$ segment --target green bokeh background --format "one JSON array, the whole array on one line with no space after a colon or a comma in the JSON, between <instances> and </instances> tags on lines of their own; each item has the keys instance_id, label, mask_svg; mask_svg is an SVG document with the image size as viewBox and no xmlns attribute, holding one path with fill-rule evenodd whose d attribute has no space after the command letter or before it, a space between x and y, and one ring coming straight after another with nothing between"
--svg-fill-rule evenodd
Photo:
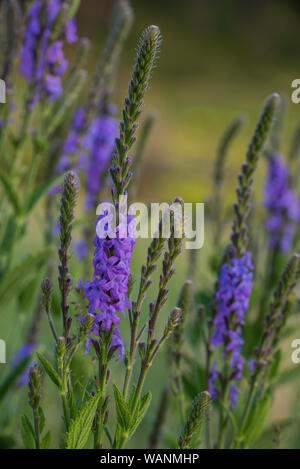
<instances>
[{"instance_id":1,"label":"green bokeh background","mask_svg":"<svg viewBox=\"0 0 300 469\"><path fill-rule=\"evenodd\" d=\"M291 81L299 76L299 31L300 11L298 2L282 1L255 1L225 0L208 2L204 0L154 0L150 1L132 0L135 13L135 21L122 58L120 72L116 87L116 103L120 105L125 94L137 38L146 25L157 24L161 29L163 40L160 59L152 81L150 90L145 99L145 110L157 110L158 118L146 154L143 176L139 196L146 200L169 200L179 194L187 201L205 201L211 186L211 174L214 155L219 137L230 120L237 114L244 113L248 119L245 128L232 147L226 170L228 188L232 188L248 142L263 101L268 94L277 91L287 98L287 114L285 140L285 150L294 126L300 117L300 106L291 103ZM100 47L107 31L109 13L114 3L112 0L84 0L79 15L79 24L82 34L92 38L91 60L97 60ZM227 202L233 201L234 193L229 189L225 193ZM262 166L258 171L261 178Z\"/></svg>"},{"instance_id":2,"label":"green bokeh background","mask_svg":"<svg viewBox=\"0 0 300 469\"><path fill-rule=\"evenodd\" d=\"M137 39L146 25L157 24L161 29L163 41L160 59L154 74L150 89L146 96L144 117L148 111L156 111L157 119L146 149L144 163L138 184L137 201L170 201L176 196L182 196L186 202L205 202L210 196L213 163L218 140L230 120L238 114L245 113L247 120L242 132L231 147L226 166L225 203L228 207L234 199L237 173L243 160L248 143L265 97L276 90L286 98L286 119L284 128L283 153L288 150L291 134L300 120L300 106L291 103L291 82L299 76L300 50L299 39L300 6L298 1L266 1L224 0L220 1L192 0L132 0L135 16L135 22L123 52L115 87L115 101L120 113L132 67ZM108 31L110 14L115 2L111 0L83 0L78 16L79 34L90 38L92 45L87 68L91 78ZM153 403L147 418L129 447L145 447L159 393L168 376L166 362L162 359L155 363L144 388L152 387L153 393ZM22 342L23 334L29 323L29 316L19 311L16 320L12 322L13 306L0 319L1 333L7 340L9 361L17 346ZM60 427L60 408L54 392L54 386L47 381L47 395L44 406L53 435L52 445L58 442L56 433ZM171 282L169 299L161 319L161 328L165 322L170 308L174 306L181 285L186 273L186 252L178 262L178 276ZM22 251L36 249L41 238L40 225L41 214L32 220L27 238L21 247ZM275 400L271 418L283 417L290 412L288 398L291 390L285 389ZM145 258L147 242L139 241L134 253L133 272L137 274L141 260ZM51 355L52 348L46 323L42 329L43 344L41 351ZM26 403L25 391L20 403L20 394L10 397L10 405L15 406L17 421L20 410ZM263 162L258 169L256 181L256 199L260 199L262 181L265 169ZM206 228L206 242L199 255L203 265L211 249L208 226ZM200 265L198 286L210 285L212 280ZM77 367L92 366L86 361L79 360ZM76 278L76 260L72 259L74 277ZM120 364L113 363L116 374L120 369ZM126 338L126 325L124 321L123 333ZM70 58L74 52L70 49Z\"/></svg>"}]
</instances>

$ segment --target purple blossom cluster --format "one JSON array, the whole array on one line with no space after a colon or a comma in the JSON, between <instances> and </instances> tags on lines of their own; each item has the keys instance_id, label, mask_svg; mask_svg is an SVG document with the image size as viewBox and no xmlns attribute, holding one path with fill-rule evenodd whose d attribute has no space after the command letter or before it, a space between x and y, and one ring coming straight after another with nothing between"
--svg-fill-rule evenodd
<instances>
[{"instance_id":1,"label":"purple blossom cluster","mask_svg":"<svg viewBox=\"0 0 300 469\"><path fill-rule=\"evenodd\" d=\"M80 135L85 125L85 112L83 108L79 108L74 114L73 117L70 130L66 139L64 143L62 156L61 156L56 169L57 173L60 174L70 169L74 166L72 163L72 156L78 151L80 142Z\"/></svg>"},{"instance_id":2,"label":"purple blossom cluster","mask_svg":"<svg viewBox=\"0 0 300 469\"><path fill-rule=\"evenodd\" d=\"M94 341L93 336L96 336L98 342L100 330L107 331L114 325L112 340L110 346L119 350L118 360L122 359L124 355L124 346L118 330L115 326L119 326L120 320L119 313L125 314L125 308L130 308L130 303L127 296L128 290L127 286L130 272L131 255L136 241L133 233L131 229L134 223L134 218L131 214L127 216L127 222L120 213L120 220L119 224L116 228L116 237L112 238L108 236L101 238L96 234L94 241L95 248L93 262L94 273L92 281L85 283L84 287L85 295L89 303L88 308L88 312L94 316L94 323L91 331L87 339L86 350L88 354L90 343ZM128 230L126 238L119 235L124 229L123 223L127 224ZM97 223L107 215L106 213L99 217ZM108 233L108 223L106 229ZM83 317L78 319L82 321Z\"/></svg>"},{"instance_id":3,"label":"purple blossom cluster","mask_svg":"<svg viewBox=\"0 0 300 469\"><path fill-rule=\"evenodd\" d=\"M87 210L94 208L97 201L97 197L101 188L102 179L105 171L108 167L110 162L115 143L115 139L118 127L116 119L111 116L106 114L103 114L92 122L84 139L83 144L84 152L90 156L85 159L86 163L85 173L86 187L86 199L85 204Z\"/></svg>"},{"instance_id":4,"label":"purple blossom cluster","mask_svg":"<svg viewBox=\"0 0 300 469\"><path fill-rule=\"evenodd\" d=\"M23 44L20 55L20 71L30 84L34 84L34 96L31 105L40 99L41 95L44 94L52 101L59 97L62 92L61 78L66 70L68 63L64 56L63 50L64 40L71 44L77 40L75 19L72 19L66 22L63 33L59 39L53 40L51 36L54 24L58 16L62 6L62 0L49 0L45 3L40 0L34 0L28 11L28 17L23 40Z\"/></svg>"},{"instance_id":5,"label":"purple blossom cluster","mask_svg":"<svg viewBox=\"0 0 300 469\"><path fill-rule=\"evenodd\" d=\"M252 287L253 269L250 252L246 251L238 258L231 254L229 260L222 265L218 281L218 287L216 295L216 314L213 321L214 331L210 344L217 348L224 345L224 353L223 358L228 358L231 371L230 381L238 381L241 379L244 360L242 356L242 346L244 342L241 336L244 322L244 318L249 306L249 300ZM211 394L214 398L218 398L218 389L215 383L222 373L217 368L218 363L216 360L212 367L209 385ZM236 407L238 389L230 383L229 390L229 399L233 407Z\"/></svg>"},{"instance_id":6,"label":"purple blossom cluster","mask_svg":"<svg viewBox=\"0 0 300 469\"><path fill-rule=\"evenodd\" d=\"M16 368L20 362L27 359L28 358L30 358L34 350L36 349L37 345L36 343L25 343L15 352L11 361L11 366L12 368ZM22 374L18 379L17 384L18 387L22 387L28 384L29 376L30 369L33 363L32 362L27 365L27 366L25 370Z\"/></svg>"},{"instance_id":7,"label":"purple blossom cluster","mask_svg":"<svg viewBox=\"0 0 300 469\"><path fill-rule=\"evenodd\" d=\"M290 250L294 234L295 222L300 220L300 210L299 201L294 192L290 187L289 180L289 171L280 154L276 153L268 158L268 171L264 189L264 206L268 211L268 215L266 221L266 227L269 237L269 244L271 249L278 248L281 252L286 252Z\"/></svg>"},{"instance_id":8,"label":"purple blossom cluster","mask_svg":"<svg viewBox=\"0 0 300 469\"><path fill-rule=\"evenodd\" d=\"M86 194L85 207L88 210L94 208L100 191L104 172L108 168L114 147L118 124L115 118L108 114L103 114L93 120L84 136L83 134L86 122L86 115L84 109L80 108L74 114L70 130L63 147L63 151L56 168L57 175L71 169L78 171L85 171ZM59 186L56 186L50 193L55 193L59 191ZM78 159L74 158L75 154L79 154Z\"/></svg>"}]
</instances>

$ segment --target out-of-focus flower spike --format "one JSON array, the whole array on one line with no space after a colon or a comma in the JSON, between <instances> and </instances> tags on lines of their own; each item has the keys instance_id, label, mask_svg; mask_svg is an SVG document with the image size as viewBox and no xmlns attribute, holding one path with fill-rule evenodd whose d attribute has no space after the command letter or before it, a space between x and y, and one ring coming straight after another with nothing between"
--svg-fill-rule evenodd
<instances>
[{"instance_id":1,"label":"out-of-focus flower spike","mask_svg":"<svg viewBox=\"0 0 300 469\"><path fill-rule=\"evenodd\" d=\"M112 18L112 22L109 35L103 51L95 74L93 80L93 85L88 97L86 109L89 115L92 115L97 105L105 83L112 75L119 58L123 45L131 28L133 21L133 12L129 0L119 0L116 4Z\"/></svg>"},{"instance_id":2,"label":"out-of-focus flower spike","mask_svg":"<svg viewBox=\"0 0 300 469\"><path fill-rule=\"evenodd\" d=\"M70 74L71 76L72 71L77 69L81 67L86 63L88 56L91 44L88 38L81 38L79 41L77 46L75 59L73 64L72 65L72 70Z\"/></svg>"},{"instance_id":3,"label":"out-of-focus flower spike","mask_svg":"<svg viewBox=\"0 0 300 469\"><path fill-rule=\"evenodd\" d=\"M213 178L214 184L214 190L219 190L223 183L224 177L224 165L228 150L231 144L234 139L239 133L241 129L244 124L246 119L244 115L239 115L233 119L225 130L218 144L214 168Z\"/></svg>"},{"instance_id":4,"label":"out-of-focus flower spike","mask_svg":"<svg viewBox=\"0 0 300 469\"><path fill-rule=\"evenodd\" d=\"M179 449L188 449L193 447L193 440L200 437L201 432L203 425L205 419L209 408L210 396L209 392L205 391L196 397L192 405L192 409L184 427L183 433L180 437L178 443Z\"/></svg>"},{"instance_id":5,"label":"out-of-focus flower spike","mask_svg":"<svg viewBox=\"0 0 300 469\"><path fill-rule=\"evenodd\" d=\"M47 125L47 131L48 135L53 134L57 128L63 121L66 115L68 110L76 100L86 81L87 75L86 71L82 70L76 70L74 74L70 78L67 83L60 98L58 99L53 107L53 111L51 114L49 121Z\"/></svg>"},{"instance_id":6,"label":"out-of-focus flower spike","mask_svg":"<svg viewBox=\"0 0 300 469\"><path fill-rule=\"evenodd\" d=\"M263 330L259 345L254 352L254 359L251 363L251 368L255 379L263 367L268 364L268 360L274 351L277 344L281 336L282 330L285 324L293 302L291 297L296 285L300 278L300 254L294 254L289 260L281 276L273 295L273 299L270 305L269 311L265 318L263 326Z\"/></svg>"},{"instance_id":7,"label":"out-of-focus flower spike","mask_svg":"<svg viewBox=\"0 0 300 469\"><path fill-rule=\"evenodd\" d=\"M215 242L218 246L221 235L223 222L222 217L222 204L221 200L222 188L224 181L224 168L229 148L232 142L239 133L245 121L245 116L239 115L233 119L225 130L218 144L214 166L213 175L213 183L212 206L212 218L214 222L214 229L215 227L214 238Z\"/></svg>"},{"instance_id":8,"label":"out-of-focus flower spike","mask_svg":"<svg viewBox=\"0 0 300 469\"><path fill-rule=\"evenodd\" d=\"M145 149L150 135L154 125L157 118L157 113L152 111L147 114L144 122L141 129L134 158L133 157L132 171L135 175L135 180L131 188L131 197L134 199L138 188L137 177L139 171L142 165Z\"/></svg>"},{"instance_id":9,"label":"out-of-focus flower spike","mask_svg":"<svg viewBox=\"0 0 300 469\"><path fill-rule=\"evenodd\" d=\"M38 365L34 364L30 369L29 374L29 394L28 392L29 403L33 410L37 410L39 408L39 404L41 399L41 391L42 377L40 369Z\"/></svg>"},{"instance_id":10,"label":"out-of-focus flower spike","mask_svg":"<svg viewBox=\"0 0 300 469\"><path fill-rule=\"evenodd\" d=\"M1 30L1 40L3 55L1 62L2 68L0 77L3 79L8 86L9 84L9 78L14 58L18 44L18 40L20 35L22 14L19 2L18 0L3 0L1 7Z\"/></svg>"},{"instance_id":11,"label":"out-of-focus flower spike","mask_svg":"<svg viewBox=\"0 0 300 469\"><path fill-rule=\"evenodd\" d=\"M168 387L165 387L161 394L159 405L153 428L149 438L149 449L156 449L160 441L163 428L165 424L170 401L170 391Z\"/></svg>"}]
</instances>

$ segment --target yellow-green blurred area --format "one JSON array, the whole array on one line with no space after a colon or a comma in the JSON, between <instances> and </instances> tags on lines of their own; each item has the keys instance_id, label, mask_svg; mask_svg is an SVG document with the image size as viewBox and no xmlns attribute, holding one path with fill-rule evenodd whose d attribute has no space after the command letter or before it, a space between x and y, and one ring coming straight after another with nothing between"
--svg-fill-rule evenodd
<instances>
[{"instance_id":1,"label":"yellow-green blurred area","mask_svg":"<svg viewBox=\"0 0 300 469\"><path fill-rule=\"evenodd\" d=\"M213 165L218 142L225 128L236 115L245 114L246 121L241 132L231 146L225 168L225 183L223 201L228 208L234 199L237 175L245 157L246 149L266 96L274 92L280 93L286 100L282 152L287 154L290 144L291 136L300 120L300 105L291 103L292 81L300 76L300 54L299 39L300 1L258 0L131 0L135 15L133 27L123 50L115 86L114 102L117 106L119 117L133 66L137 41L144 28L154 23L160 27L163 39L160 58L154 71L150 88L146 95L142 122L149 112L155 111L157 116L145 153L143 164L138 181L132 181L138 185L137 201L169 202L179 195L187 202L206 202L211 195ZM88 83L79 100L84 100L108 33L114 0L82 0L78 16L79 36L90 38L91 49L87 65ZM163 356L154 363L146 382L145 392L152 388L153 400L150 410L129 447L146 447L161 389L169 381L168 364ZM35 308L30 305L27 311L14 311L14 299L0 318L0 330L7 342L8 362L14 351L23 341ZM48 424L52 434L51 448L59 444L58 435L62 427L60 403L53 384L46 377L43 403ZM30 219L26 238L18 248L21 257L26 252L34 253L43 243L44 216L41 205ZM159 329L163 330L169 312L176 303L181 285L186 278L188 254L185 250L176 265L177 271L171 282L168 301L161 314ZM207 236L203 249L197 253L199 269L195 287L210 288L215 280L209 270L207 261L214 248L209 238L209 227L205 226ZM272 421L290 417L292 401L288 399L296 388L280 388L272 408ZM132 271L137 278L134 293L138 287L140 264L145 261L149 240L139 240L133 253ZM9 396L9 409L14 411L14 424L18 425L18 419L24 409L28 413L25 390ZM39 350L49 358L53 358L53 348L47 323L43 320ZM81 353L75 364L80 377L96 373L96 367L92 368L91 360ZM256 177L256 200L260 200L265 167L261 160ZM70 267L75 283L82 275L82 267L73 254ZM156 297L159 271L141 313L147 318L149 301ZM112 362L112 375L121 387L123 364ZM169 424L165 431L168 441L168 434L178 436L178 421L173 425L173 408ZM128 318L121 322L122 335L128 347ZM285 344L284 367L291 367L289 344ZM196 356L201 361L203 350L187 351L187 361ZM38 295L41 271L35 274L35 299ZM77 226L74 238L82 235ZM4 431L10 435L13 424ZM74 51L71 47L68 52L71 59ZM60 326L60 318L56 314L55 320ZM72 301L77 302L76 294L72 294ZM73 314L76 306L72 304L71 309ZM114 409L113 400L111 395L111 408ZM57 294L57 279L54 286Z\"/></svg>"},{"instance_id":2,"label":"yellow-green blurred area","mask_svg":"<svg viewBox=\"0 0 300 469\"><path fill-rule=\"evenodd\" d=\"M288 148L290 136L300 116L300 106L291 103L291 81L299 76L299 33L300 7L297 1L265 1L225 0L208 2L204 0L154 0L150 1L132 0L135 13L135 22L122 57L119 77L116 86L116 104L120 106L125 95L130 74L136 42L144 27L150 24L157 24L161 29L163 40L160 57L149 91L145 99L145 113L153 109L157 111L158 117L146 152L139 197L148 200L169 200L178 195L182 196L186 201L205 201L211 188L211 175L214 156L218 140L224 129L235 115L245 113L248 119L241 134L232 145L226 169L227 184L225 193L226 201L231 202L234 196L233 186L239 167L243 160L246 148L265 97L275 91L283 95L287 102L287 111L283 150ZM98 58L108 29L110 12L115 2L111 0L83 0L79 15L79 26L81 34L92 39L90 67ZM262 166L258 171L261 180Z\"/></svg>"}]
</instances>

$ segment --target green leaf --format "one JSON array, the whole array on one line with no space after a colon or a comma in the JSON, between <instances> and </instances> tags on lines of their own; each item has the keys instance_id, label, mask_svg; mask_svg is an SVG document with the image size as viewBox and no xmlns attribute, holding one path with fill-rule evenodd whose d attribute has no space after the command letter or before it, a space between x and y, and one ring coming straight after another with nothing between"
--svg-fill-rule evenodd
<instances>
[{"instance_id":1,"label":"green leaf","mask_svg":"<svg viewBox=\"0 0 300 469\"><path fill-rule=\"evenodd\" d=\"M79 385L80 385L82 389L81 394L79 400L78 407L81 408L82 408L85 398L89 399L91 396L87 390L87 383L83 386L79 381Z\"/></svg>"},{"instance_id":2,"label":"green leaf","mask_svg":"<svg viewBox=\"0 0 300 469\"><path fill-rule=\"evenodd\" d=\"M133 416L131 426L130 424L129 433L129 437L131 437L134 433L139 425L143 419L147 411L151 401L152 397L152 396L150 391L140 399L139 406L137 406L137 409Z\"/></svg>"},{"instance_id":3,"label":"green leaf","mask_svg":"<svg viewBox=\"0 0 300 469\"><path fill-rule=\"evenodd\" d=\"M67 449L82 449L85 445L88 439L89 435L95 415L98 403L101 396L101 391L100 391L88 400L83 407L77 414L76 418L71 421L69 432L65 436L67 447Z\"/></svg>"},{"instance_id":4,"label":"green leaf","mask_svg":"<svg viewBox=\"0 0 300 469\"><path fill-rule=\"evenodd\" d=\"M107 437L109 441L111 448L113 448L113 439L110 429L108 425L105 425L104 430Z\"/></svg>"},{"instance_id":5,"label":"green leaf","mask_svg":"<svg viewBox=\"0 0 300 469\"><path fill-rule=\"evenodd\" d=\"M68 396L68 400L70 412L70 415L71 419L75 419L76 418L77 410L75 397L73 388L72 387L69 391Z\"/></svg>"},{"instance_id":6,"label":"green leaf","mask_svg":"<svg viewBox=\"0 0 300 469\"><path fill-rule=\"evenodd\" d=\"M280 349L279 349L274 353L273 358L270 366L269 375L269 379L272 381L276 376L278 372L281 360L282 354Z\"/></svg>"},{"instance_id":7,"label":"green leaf","mask_svg":"<svg viewBox=\"0 0 300 469\"><path fill-rule=\"evenodd\" d=\"M50 431L49 430L43 438L41 442L40 448L43 449L49 449L50 445L51 439Z\"/></svg>"},{"instance_id":8,"label":"green leaf","mask_svg":"<svg viewBox=\"0 0 300 469\"><path fill-rule=\"evenodd\" d=\"M5 175L1 170L0 172L0 181L2 184L8 199L14 208L15 214L19 215L21 212L21 208L18 196L16 191L7 175Z\"/></svg>"},{"instance_id":9,"label":"green leaf","mask_svg":"<svg viewBox=\"0 0 300 469\"><path fill-rule=\"evenodd\" d=\"M9 217L2 240L0 251L2 253L7 253L11 247L15 239L15 235L17 226L16 223L15 214L13 214L13 215Z\"/></svg>"},{"instance_id":10,"label":"green leaf","mask_svg":"<svg viewBox=\"0 0 300 469\"><path fill-rule=\"evenodd\" d=\"M35 448L35 440L33 428L31 423L26 415L21 416L21 434L23 442L25 449L31 449Z\"/></svg>"},{"instance_id":11,"label":"green leaf","mask_svg":"<svg viewBox=\"0 0 300 469\"><path fill-rule=\"evenodd\" d=\"M13 385L18 378L25 370L30 360L30 358L26 358L18 363L18 365L11 370L10 371L8 375L0 385L0 401L2 400L7 392Z\"/></svg>"},{"instance_id":12,"label":"green leaf","mask_svg":"<svg viewBox=\"0 0 300 469\"><path fill-rule=\"evenodd\" d=\"M49 258L49 253L52 252L48 249L38 253L38 254L26 256L23 260L10 270L1 278L0 287L0 304L1 304L15 297L16 285L18 286L18 290L21 291L28 283L31 279L30 274L32 273L37 277L37 271L44 265L45 261Z\"/></svg>"},{"instance_id":13,"label":"green leaf","mask_svg":"<svg viewBox=\"0 0 300 469\"><path fill-rule=\"evenodd\" d=\"M128 399L128 403L127 403L130 409L132 408L133 401L136 389L136 387L137 386L133 385Z\"/></svg>"},{"instance_id":14,"label":"green leaf","mask_svg":"<svg viewBox=\"0 0 300 469\"><path fill-rule=\"evenodd\" d=\"M81 0L73 0L73 1L70 7L67 17L68 20L74 17L76 14L80 6L81 2Z\"/></svg>"},{"instance_id":15,"label":"green leaf","mask_svg":"<svg viewBox=\"0 0 300 469\"><path fill-rule=\"evenodd\" d=\"M45 371L50 378L57 387L60 387L62 383L61 384L61 380L58 375L58 374L49 361L40 354L37 351L37 354L38 358L42 365Z\"/></svg>"},{"instance_id":16,"label":"green leaf","mask_svg":"<svg viewBox=\"0 0 300 469\"><path fill-rule=\"evenodd\" d=\"M238 424L236 418L234 414L228 405L224 404L223 404L220 402L221 407L223 408L226 414L230 420L235 434L237 434L238 430Z\"/></svg>"},{"instance_id":17,"label":"green leaf","mask_svg":"<svg viewBox=\"0 0 300 469\"><path fill-rule=\"evenodd\" d=\"M280 430L280 432L283 436L283 432L293 425L294 423L295 425L295 420L291 418L287 418L287 419L282 420L272 424L272 425L265 430L256 442L253 448L253 449L257 448L258 449L269 449L274 448L277 446L275 440L274 442L275 433L275 429L277 426Z\"/></svg>"},{"instance_id":18,"label":"green leaf","mask_svg":"<svg viewBox=\"0 0 300 469\"><path fill-rule=\"evenodd\" d=\"M271 402L271 397L270 392L266 392L261 400L255 402L251 410L244 433L242 436L244 441L244 447L246 448L251 447L260 436L264 430L267 419L269 414Z\"/></svg>"},{"instance_id":19,"label":"green leaf","mask_svg":"<svg viewBox=\"0 0 300 469\"><path fill-rule=\"evenodd\" d=\"M30 212L41 198L47 193L48 193L51 188L59 184L62 180L64 175L62 174L47 182L36 190L31 196L30 198L27 206L26 213Z\"/></svg>"},{"instance_id":20,"label":"green leaf","mask_svg":"<svg viewBox=\"0 0 300 469\"><path fill-rule=\"evenodd\" d=\"M44 413L41 407L40 406L38 410L39 423L39 427L40 435L43 431L45 426L45 418Z\"/></svg>"},{"instance_id":21,"label":"green leaf","mask_svg":"<svg viewBox=\"0 0 300 469\"><path fill-rule=\"evenodd\" d=\"M125 432L129 429L131 422L131 413L129 408L123 396L115 385L113 385L114 394L115 400L116 410L118 422L122 428Z\"/></svg>"},{"instance_id":22,"label":"green leaf","mask_svg":"<svg viewBox=\"0 0 300 469\"><path fill-rule=\"evenodd\" d=\"M288 369L281 372L276 382L276 386L284 385L291 382L291 381L298 380L300 377L300 367L295 365L293 367Z\"/></svg>"}]
</instances>

